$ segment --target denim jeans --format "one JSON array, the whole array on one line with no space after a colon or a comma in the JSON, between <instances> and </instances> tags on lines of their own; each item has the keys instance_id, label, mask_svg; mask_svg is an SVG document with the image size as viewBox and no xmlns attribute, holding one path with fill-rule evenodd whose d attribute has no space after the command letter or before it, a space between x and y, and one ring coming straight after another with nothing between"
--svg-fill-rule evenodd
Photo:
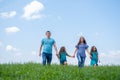
<instances>
[{"instance_id":1,"label":"denim jeans","mask_svg":"<svg viewBox=\"0 0 120 80\"><path fill-rule=\"evenodd\" d=\"M77 53L78 65L78 67L84 67L85 59L87 57L81 57L80 54Z\"/></svg>"},{"instance_id":2,"label":"denim jeans","mask_svg":"<svg viewBox=\"0 0 120 80\"><path fill-rule=\"evenodd\" d=\"M50 65L52 60L52 53L46 53L44 52L42 53L43 65L46 65L46 61L48 65Z\"/></svg>"}]
</instances>

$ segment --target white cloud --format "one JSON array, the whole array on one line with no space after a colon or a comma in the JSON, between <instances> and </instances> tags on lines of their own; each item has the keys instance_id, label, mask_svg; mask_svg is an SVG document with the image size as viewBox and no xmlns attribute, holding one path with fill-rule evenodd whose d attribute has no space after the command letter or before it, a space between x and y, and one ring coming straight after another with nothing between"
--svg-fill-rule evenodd
<instances>
[{"instance_id":1,"label":"white cloud","mask_svg":"<svg viewBox=\"0 0 120 80\"><path fill-rule=\"evenodd\" d=\"M5 32L8 33L15 33L20 31L20 29L18 27L14 26L10 27L5 28Z\"/></svg>"},{"instance_id":2,"label":"white cloud","mask_svg":"<svg viewBox=\"0 0 120 80\"><path fill-rule=\"evenodd\" d=\"M106 65L120 65L120 55L119 57L120 53L120 50L116 50L118 51L111 51L107 53L100 53L100 55L101 63L104 65L108 64Z\"/></svg>"},{"instance_id":3,"label":"white cloud","mask_svg":"<svg viewBox=\"0 0 120 80\"><path fill-rule=\"evenodd\" d=\"M44 5L42 3L35 0L25 6L24 9L24 15L23 13L22 17L28 20L33 19L38 19L43 17L45 16L40 13L44 8Z\"/></svg>"},{"instance_id":4,"label":"white cloud","mask_svg":"<svg viewBox=\"0 0 120 80\"><path fill-rule=\"evenodd\" d=\"M33 55L37 55L37 52L36 51L32 51L31 55L32 54Z\"/></svg>"},{"instance_id":5,"label":"white cloud","mask_svg":"<svg viewBox=\"0 0 120 80\"><path fill-rule=\"evenodd\" d=\"M13 17L17 14L16 11L11 11L9 12L4 12L0 13L0 16L3 18L9 18Z\"/></svg>"},{"instance_id":6,"label":"white cloud","mask_svg":"<svg viewBox=\"0 0 120 80\"><path fill-rule=\"evenodd\" d=\"M16 58L17 57L21 57L22 55L22 53L18 52L19 53L15 53Z\"/></svg>"},{"instance_id":7,"label":"white cloud","mask_svg":"<svg viewBox=\"0 0 120 80\"><path fill-rule=\"evenodd\" d=\"M2 44L4 43L0 42L0 48L4 45Z\"/></svg>"},{"instance_id":8,"label":"white cloud","mask_svg":"<svg viewBox=\"0 0 120 80\"><path fill-rule=\"evenodd\" d=\"M6 47L6 51L9 52L18 52L19 50L11 45L7 45Z\"/></svg>"},{"instance_id":9,"label":"white cloud","mask_svg":"<svg viewBox=\"0 0 120 80\"><path fill-rule=\"evenodd\" d=\"M83 32L79 32L77 35L77 37L83 36Z\"/></svg>"},{"instance_id":10,"label":"white cloud","mask_svg":"<svg viewBox=\"0 0 120 80\"><path fill-rule=\"evenodd\" d=\"M99 38L98 39L102 37L101 33L97 32L95 34L95 38Z\"/></svg>"},{"instance_id":11,"label":"white cloud","mask_svg":"<svg viewBox=\"0 0 120 80\"><path fill-rule=\"evenodd\" d=\"M100 33L96 32L95 35L96 36L100 36Z\"/></svg>"}]
</instances>

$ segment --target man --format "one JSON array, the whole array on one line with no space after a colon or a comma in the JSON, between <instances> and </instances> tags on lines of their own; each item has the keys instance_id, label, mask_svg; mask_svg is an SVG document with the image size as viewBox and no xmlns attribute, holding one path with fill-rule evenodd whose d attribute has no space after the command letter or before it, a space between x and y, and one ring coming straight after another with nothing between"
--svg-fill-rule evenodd
<instances>
[{"instance_id":1,"label":"man","mask_svg":"<svg viewBox=\"0 0 120 80\"><path fill-rule=\"evenodd\" d=\"M58 56L58 52L55 42L55 40L51 38L51 33L52 32L48 31L46 33L46 38L42 39L40 47L39 56L41 56L42 46L43 48L42 56L43 62L42 61L43 65L46 65L46 61L48 65L50 65L52 60L52 49L53 45L56 52L56 56Z\"/></svg>"}]
</instances>

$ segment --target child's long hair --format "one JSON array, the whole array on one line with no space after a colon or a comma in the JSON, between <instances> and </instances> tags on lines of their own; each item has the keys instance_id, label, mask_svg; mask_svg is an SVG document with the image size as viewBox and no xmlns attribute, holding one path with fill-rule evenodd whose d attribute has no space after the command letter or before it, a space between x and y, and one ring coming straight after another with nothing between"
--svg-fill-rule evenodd
<instances>
[{"instance_id":1,"label":"child's long hair","mask_svg":"<svg viewBox=\"0 0 120 80\"><path fill-rule=\"evenodd\" d=\"M82 36L81 36L77 45L80 45L82 43L81 40L82 39L83 39L83 43L86 44L87 44L87 43L84 37Z\"/></svg>"},{"instance_id":2,"label":"child's long hair","mask_svg":"<svg viewBox=\"0 0 120 80\"><path fill-rule=\"evenodd\" d=\"M98 52L96 47L94 46L92 46L90 53L91 56L92 54L92 52ZM95 47L95 51L94 49Z\"/></svg>"},{"instance_id":3,"label":"child's long hair","mask_svg":"<svg viewBox=\"0 0 120 80\"><path fill-rule=\"evenodd\" d=\"M63 52L67 53L66 52L66 48L63 46L60 48L59 55Z\"/></svg>"}]
</instances>

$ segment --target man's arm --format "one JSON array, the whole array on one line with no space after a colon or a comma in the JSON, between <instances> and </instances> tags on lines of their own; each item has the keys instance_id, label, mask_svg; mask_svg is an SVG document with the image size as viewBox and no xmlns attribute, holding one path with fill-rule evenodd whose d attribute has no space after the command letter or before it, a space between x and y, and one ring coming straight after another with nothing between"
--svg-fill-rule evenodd
<instances>
[{"instance_id":1,"label":"man's arm","mask_svg":"<svg viewBox=\"0 0 120 80\"><path fill-rule=\"evenodd\" d=\"M56 56L59 57L59 56L56 44L53 45L56 52Z\"/></svg>"},{"instance_id":2,"label":"man's arm","mask_svg":"<svg viewBox=\"0 0 120 80\"><path fill-rule=\"evenodd\" d=\"M39 55L40 57L41 55L42 47L42 43L40 46Z\"/></svg>"}]
</instances>

